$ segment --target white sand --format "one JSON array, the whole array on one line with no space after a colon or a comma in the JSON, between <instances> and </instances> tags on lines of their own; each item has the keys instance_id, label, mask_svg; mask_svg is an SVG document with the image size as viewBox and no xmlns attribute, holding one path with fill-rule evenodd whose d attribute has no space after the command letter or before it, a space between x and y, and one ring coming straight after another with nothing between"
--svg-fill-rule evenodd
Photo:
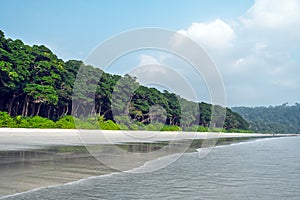
<instances>
[{"instance_id":1,"label":"white sand","mask_svg":"<svg viewBox=\"0 0 300 200\"><path fill-rule=\"evenodd\" d=\"M77 145L100 144L110 144L132 142L145 142L166 141L188 139L201 139L224 138L247 137L272 137L272 134L252 134L230 133L184 132L176 132L142 131L122 131L100 130L93 130L49 129L36 129L14 128L0 128L0 150L9 150L20 147L28 148L36 146L61 145ZM278 134L275 136L292 136L285 134Z\"/></svg>"}]
</instances>

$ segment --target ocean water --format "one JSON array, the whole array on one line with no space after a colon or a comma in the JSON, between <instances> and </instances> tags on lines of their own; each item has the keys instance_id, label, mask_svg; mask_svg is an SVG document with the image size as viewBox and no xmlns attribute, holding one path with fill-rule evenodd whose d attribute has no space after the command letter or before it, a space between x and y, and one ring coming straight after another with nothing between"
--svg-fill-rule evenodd
<instances>
[{"instance_id":1,"label":"ocean water","mask_svg":"<svg viewBox=\"0 0 300 200\"><path fill-rule=\"evenodd\" d=\"M141 173L119 172L86 179L67 184L35 190L10 196L5 199L79 199L198 199L220 199L225 200L240 199L261 199L265 200L300 199L300 137L288 137L284 138L275 138L263 139L216 147L205 159L199 159L197 152L184 154L180 159L165 168L157 171L146 173Z\"/></svg>"}]
</instances>

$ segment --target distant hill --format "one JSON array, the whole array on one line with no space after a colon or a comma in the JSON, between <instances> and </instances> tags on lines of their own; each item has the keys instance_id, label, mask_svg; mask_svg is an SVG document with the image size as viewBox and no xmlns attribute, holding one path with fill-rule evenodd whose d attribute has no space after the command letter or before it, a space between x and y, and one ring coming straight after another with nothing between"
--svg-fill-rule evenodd
<instances>
[{"instance_id":1,"label":"distant hill","mask_svg":"<svg viewBox=\"0 0 300 200\"><path fill-rule=\"evenodd\" d=\"M290 106L286 103L279 106L259 107L233 107L232 110L240 114L247 120L250 125L250 129L256 132L269 133L300 133L300 104L298 103Z\"/></svg>"}]
</instances>

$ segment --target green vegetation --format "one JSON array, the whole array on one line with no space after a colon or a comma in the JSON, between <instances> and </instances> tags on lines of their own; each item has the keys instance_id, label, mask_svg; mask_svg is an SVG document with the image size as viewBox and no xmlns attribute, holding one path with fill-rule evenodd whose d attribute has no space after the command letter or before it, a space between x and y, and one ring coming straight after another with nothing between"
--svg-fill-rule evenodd
<instances>
[{"instance_id":1,"label":"green vegetation","mask_svg":"<svg viewBox=\"0 0 300 200\"><path fill-rule=\"evenodd\" d=\"M16 120L15 127L20 128L55 128L56 126L54 122L52 120L38 116L30 117L19 117L19 116L15 118Z\"/></svg>"},{"instance_id":2,"label":"green vegetation","mask_svg":"<svg viewBox=\"0 0 300 200\"><path fill-rule=\"evenodd\" d=\"M163 131L182 131L182 128L178 126L174 126L167 125L163 126L164 127L160 130Z\"/></svg>"},{"instance_id":3,"label":"green vegetation","mask_svg":"<svg viewBox=\"0 0 300 200\"><path fill-rule=\"evenodd\" d=\"M56 126L57 128L66 129L75 129L76 127L74 121L75 119L71 116L65 116L63 117L56 122Z\"/></svg>"},{"instance_id":4,"label":"green vegetation","mask_svg":"<svg viewBox=\"0 0 300 200\"><path fill-rule=\"evenodd\" d=\"M72 129L76 127L85 129L136 130L195 131L207 131L211 121L212 107L216 112L216 117L212 124L218 128L225 119L224 130L231 130L236 129L243 130L248 130L248 123L238 114L220 106L203 103L192 102L172 93L142 86L137 82L135 77L114 75L104 72L100 69L89 65L85 65L82 61L72 60L64 62L43 45L28 46L20 40L5 39L4 33L0 30L0 111L4 111L0 117L0 127L52 128L63 128ZM73 87L76 80L80 80L76 88ZM219 114L226 109L226 117ZM77 91L73 95L73 90ZM216 131L224 131L220 129Z\"/></svg>"},{"instance_id":5,"label":"green vegetation","mask_svg":"<svg viewBox=\"0 0 300 200\"><path fill-rule=\"evenodd\" d=\"M0 127L13 127L15 126L15 122L14 122L13 118L12 118L7 114L9 113L4 112L0 112Z\"/></svg>"},{"instance_id":6,"label":"green vegetation","mask_svg":"<svg viewBox=\"0 0 300 200\"><path fill-rule=\"evenodd\" d=\"M290 106L286 103L279 106L259 107L234 107L233 110L243 116L248 121L250 125L250 129L255 132L270 133L300 133L300 104L296 103L295 105Z\"/></svg>"},{"instance_id":7,"label":"green vegetation","mask_svg":"<svg viewBox=\"0 0 300 200\"><path fill-rule=\"evenodd\" d=\"M183 131L181 127L173 125L166 125L161 123L157 123L144 125L143 123L137 122L127 126L124 124L118 124L111 120L104 121L98 117L92 118L88 118L84 120L76 118L72 116L65 116L55 122L50 119L41 117L40 116L28 117L17 116L13 118L14 117L9 116L7 112L0 112L0 127L21 128L49 128L72 129L78 128L81 129L90 129L113 130L136 130L159 131ZM187 127L184 131L203 132L208 132L210 128L201 126ZM233 129L229 130L216 128L209 131L221 132L225 132L246 133L252 133L248 130Z\"/></svg>"},{"instance_id":8,"label":"green vegetation","mask_svg":"<svg viewBox=\"0 0 300 200\"><path fill-rule=\"evenodd\" d=\"M104 130L118 130L120 129L118 125L114 122L112 120L108 120L108 121L101 122L100 124L100 128Z\"/></svg>"}]
</instances>

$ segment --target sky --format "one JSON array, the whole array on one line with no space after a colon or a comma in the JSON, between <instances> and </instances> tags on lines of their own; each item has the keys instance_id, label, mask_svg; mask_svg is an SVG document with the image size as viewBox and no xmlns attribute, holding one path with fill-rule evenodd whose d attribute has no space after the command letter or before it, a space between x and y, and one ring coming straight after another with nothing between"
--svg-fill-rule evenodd
<instances>
[{"instance_id":1,"label":"sky","mask_svg":"<svg viewBox=\"0 0 300 200\"><path fill-rule=\"evenodd\" d=\"M226 105L231 106L257 106L280 105L287 102L293 104L300 101L300 14L300 0L229 0L225 1L215 0L151 0L147 1L135 0L62 0L46 0L42 1L36 0L3 0L1 4L0 21L0 28L8 38L21 39L29 45L38 44L43 44L48 47L63 60L76 59L85 60L94 49L105 40L123 32L139 28L154 27L172 30L190 38L203 47L215 65L223 80L226 97ZM144 64L167 65L178 69L179 65L184 66L183 62L165 52L144 51L133 53L116 61L108 72L121 74L132 69L121 65L133 66ZM204 81L199 86L199 90L204 91L205 85ZM193 79L192 73L186 75L188 79ZM209 101L209 97L204 97L202 101ZM172 80L172 75L164 78Z\"/></svg>"}]
</instances>

